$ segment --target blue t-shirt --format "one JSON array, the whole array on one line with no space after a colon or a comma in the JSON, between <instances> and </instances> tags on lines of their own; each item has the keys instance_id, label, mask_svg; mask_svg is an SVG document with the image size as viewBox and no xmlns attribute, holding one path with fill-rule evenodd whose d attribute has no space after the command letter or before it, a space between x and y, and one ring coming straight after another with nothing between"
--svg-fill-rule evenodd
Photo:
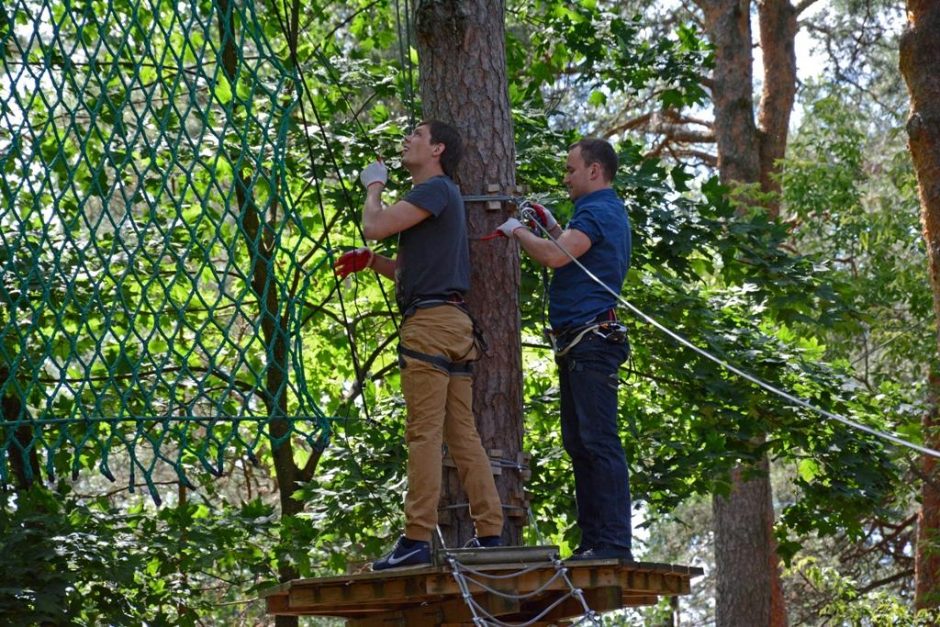
<instances>
[{"instance_id":1,"label":"blue t-shirt","mask_svg":"<svg viewBox=\"0 0 940 627\"><path fill-rule=\"evenodd\" d=\"M631 233L629 220L624 204L612 188L604 188L576 199L574 215L566 227L583 233L591 240L591 248L577 260L589 270L614 292L619 295L629 267L631 252ZM552 328L556 330L589 323L603 313L615 307L617 299L592 279L573 261L554 271L549 291L549 317Z\"/></svg>"},{"instance_id":2,"label":"blue t-shirt","mask_svg":"<svg viewBox=\"0 0 940 627\"><path fill-rule=\"evenodd\" d=\"M405 195L404 200L428 212L432 215L399 234L399 241L396 286L398 304L404 308L417 298L443 296L466 293L470 285L470 267L465 208L461 194L455 183L448 176L440 175L431 178L417 185Z\"/></svg>"}]
</instances>

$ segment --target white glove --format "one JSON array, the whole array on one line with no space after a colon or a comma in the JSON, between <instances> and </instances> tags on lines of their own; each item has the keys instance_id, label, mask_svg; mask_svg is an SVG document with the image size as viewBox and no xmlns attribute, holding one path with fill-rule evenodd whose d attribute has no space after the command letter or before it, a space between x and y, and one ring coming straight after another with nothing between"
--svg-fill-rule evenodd
<instances>
[{"instance_id":1,"label":"white glove","mask_svg":"<svg viewBox=\"0 0 940 627\"><path fill-rule=\"evenodd\" d=\"M510 218L496 228L506 237L511 239L514 237L513 232L517 229L522 228L526 228L517 218Z\"/></svg>"},{"instance_id":2,"label":"white glove","mask_svg":"<svg viewBox=\"0 0 940 627\"><path fill-rule=\"evenodd\" d=\"M377 183L386 184L388 177L388 170L385 164L380 161L376 161L367 166L360 174L360 179L362 183L367 189L372 185Z\"/></svg>"}]
</instances>

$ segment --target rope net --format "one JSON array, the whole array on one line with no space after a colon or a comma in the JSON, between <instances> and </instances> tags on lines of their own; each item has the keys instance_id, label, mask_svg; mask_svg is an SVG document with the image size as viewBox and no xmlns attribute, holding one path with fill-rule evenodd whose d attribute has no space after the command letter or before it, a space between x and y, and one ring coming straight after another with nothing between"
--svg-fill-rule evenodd
<instances>
[{"instance_id":1,"label":"rope net","mask_svg":"<svg viewBox=\"0 0 940 627\"><path fill-rule=\"evenodd\" d=\"M158 2L151 0L64 2L13 0L0 7L0 279L0 396L4 402L0 438L0 482L11 482L11 467L29 481L42 469L48 475L94 467L113 480L109 459L117 449L130 456L132 491L137 473L158 500L151 474L164 462L188 485L185 468L197 464L220 475L226 454L236 450L253 460L260 447L299 438L320 451L330 438L330 423L308 388L301 330L317 310L306 294L316 279L333 282L329 247L311 240L312 218L303 219L285 179L287 135L299 102L299 78L273 51L251 2Z\"/></svg>"}]
</instances>

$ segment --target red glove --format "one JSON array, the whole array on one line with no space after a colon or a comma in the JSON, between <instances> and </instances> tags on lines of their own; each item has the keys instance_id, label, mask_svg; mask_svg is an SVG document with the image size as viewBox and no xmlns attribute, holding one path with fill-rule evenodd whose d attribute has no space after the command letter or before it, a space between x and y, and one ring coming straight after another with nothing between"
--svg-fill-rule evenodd
<instances>
[{"instance_id":1,"label":"red glove","mask_svg":"<svg viewBox=\"0 0 940 627\"><path fill-rule=\"evenodd\" d=\"M362 247L357 249L347 252L340 256L334 265L334 271L340 278L344 278L352 273L358 272L371 267L374 260L374 253L367 247Z\"/></svg>"},{"instance_id":2,"label":"red glove","mask_svg":"<svg viewBox=\"0 0 940 627\"><path fill-rule=\"evenodd\" d=\"M535 215L535 219L549 232L558 224L556 220L549 210L540 204L530 202L529 207ZM541 231L532 224L532 229L541 235Z\"/></svg>"}]
</instances>

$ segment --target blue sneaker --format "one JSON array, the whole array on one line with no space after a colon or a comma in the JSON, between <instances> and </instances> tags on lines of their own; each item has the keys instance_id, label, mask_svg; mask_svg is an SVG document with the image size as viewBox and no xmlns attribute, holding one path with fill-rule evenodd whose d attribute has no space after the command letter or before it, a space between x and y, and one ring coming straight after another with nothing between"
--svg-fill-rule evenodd
<instances>
[{"instance_id":1,"label":"blue sneaker","mask_svg":"<svg viewBox=\"0 0 940 627\"><path fill-rule=\"evenodd\" d=\"M376 571L409 566L431 565L430 543L423 541L412 540L402 535L391 552L385 556L372 563L372 570Z\"/></svg>"},{"instance_id":2,"label":"blue sneaker","mask_svg":"<svg viewBox=\"0 0 940 627\"><path fill-rule=\"evenodd\" d=\"M493 548L502 546L502 541L500 536L494 536L475 536L472 538L465 544L464 548Z\"/></svg>"}]
</instances>

